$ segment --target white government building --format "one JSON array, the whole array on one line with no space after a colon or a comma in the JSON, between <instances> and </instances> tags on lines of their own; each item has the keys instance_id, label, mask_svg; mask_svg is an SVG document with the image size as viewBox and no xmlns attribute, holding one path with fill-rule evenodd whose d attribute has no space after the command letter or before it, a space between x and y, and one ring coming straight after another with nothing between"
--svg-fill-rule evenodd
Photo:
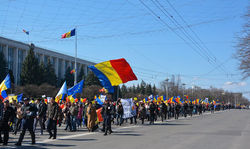
<instances>
[{"instance_id":1,"label":"white government building","mask_svg":"<svg viewBox=\"0 0 250 149\"><path fill-rule=\"evenodd\" d=\"M24 60L28 53L29 47L30 45L28 44L13 40L2 37L0 37L0 52L2 51L3 52L5 56L5 60L6 60L8 65L8 69L11 69L15 78L15 84L20 84L20 75L22 67L22 64ZM75 58L71 56L56 52L46 49L38 47L36 47L36 45L34 50L35 54L38 59L39 63L44 62L45 66L50 58L51 63L54 67L55 71L56 74L59 79L63 79L67 68L68 67L74 68L74 62ZM89 72L88 66L90 65L94 65L95 63L85 60L77 58L77 70L81 70L80 69L82 65L85 71L85 75Z\"/></svg>"}]
</instances>

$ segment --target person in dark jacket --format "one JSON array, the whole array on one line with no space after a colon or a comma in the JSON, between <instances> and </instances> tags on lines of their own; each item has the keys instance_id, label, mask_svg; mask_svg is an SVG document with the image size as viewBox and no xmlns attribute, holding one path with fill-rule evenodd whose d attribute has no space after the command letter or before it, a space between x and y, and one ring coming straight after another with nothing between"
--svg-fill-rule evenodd
<instances>
[{"instance_id":1,"label":"person in dark jacket","mask_svg":"<svg viewBox=\"0 0 250 149\"><path fill-rule=\"evenodd\" d=\"M117 120L117 125L120 125L120 127L123 122L123 114L124 110L123 112L123 107L121 102L118 102L117 109L117 118L116 116Z\"/></svg>"},{"instance_id":2,"label":"person in dark jacket","mask_svg":"<svg viewBox=\"0 0 250 149\"><path fill-rule=\"evenodd\" d=\"M160 112L159 110L161 118L162 122L164 121L162 120L166 119L165 115L166 111L167 108L165 103L161 101L160 105L159 106Z\"/></svg>"},{"instance_id":3,"label":"person in dark jacket","mask_svg":"<svg viewBox=\"0 0 250 149\"><path fill-rule=\"evenodd\" d=\"M149 106L150 120L150 124L154 124L156 113L156 107L154 103L153 102L152 100Z\"/></svg>"},{"instance_id":4,"label":"person in dark jacket","mask_svg":"<svg viewBox=\"0 0 250 149\"><path fill-rule=\"evenodd\" d=\"M29 104L29 99L27 98L25 98L23 99L24 103L21 109L22 115L23 113L22 126L22 132L21 132L18 142L14 145L19 146L21 146L22 141L24 137L26 130L28 129L30 133L32 141L32 144L35 144L35 134L33 130L34 119L36 115L35 111L35 107L32 106L34 105Z\"/></svg>"},{"instance_id":5,"label":"person in dark jacket","mask_svg":"<svg viewBox=\"0 0 250 149\"><path fill-rule=\"evenodd\" d=\"M201 103L198 104L198 110L200 116L202 114L202 110L203 108Z\"/></svg>"},{"instance_id":6,"label":"person in dark jacket","mask_svg":"<svg viewBox=\"0 0 250 149\"><path fill-rule=\"evenodd\" d=\"M57 103L56 103L54 98L51 98L50 103L48 104L47 119L48 117L47 132L48 130L50 137L49 135L49 139L56 139L57 131L57 122L59 107ZM53 131L55 133L52 133L52 129Z\"/></svg>"},{"instance_id":7,"label":"person in dark jacket","mask_svg":"<svg viewBox=\"0 0 250 149\"><path fill-rule=\"evenodd\" d=\"M194 106L192 102L190 102L189 107L189 113L192 118Z\"/></svg>"},{"instance_id":8,"label":"person in dark jacket","mask_svg":"<svg viewBox=\"0 0 250 149\"><path fill-rule=\"evenodd\" d=\"M186 101L183 106L183 111L184 109L183 113L184 111L184 117L187 117L188 111L188 105Z\"/></svg>"},{"instance_id":9,"label":"person in dark jacket","mask_svg":"<svg viewBox=\"0 0 250 149\"><path fill-rule=\"evenodd\" d=\"M179 117L179 115L181 107L179 103L176 103L175 108L175 119L178 119Z\"/></svg>"},{"instance_id":10,"label":"person in dark jacket","mask_svg":"<svg viewBox=\"0 0 250 149\"><path fill-rule=\"evenodd\" d=\"M47 106L44 102L44 100L38 99L37 102L38 100L37 107L37 111L38 109L37 114L37 119L35 127L36 127L37 123L38 121L41 128L41 130L40 134L43 135L43 130L45 130L45 122L46 116Z\"/></svg>"},{"instance_id":11,"label":"person in dark jacket","mask_svg":"<svg viewBox=\"0 0 250 149\"><path fill-rule=\"evenodd\" d=\"M103 107L101 113L103 117L104 121L104 128L105 132L104 134L106 137L108 130L110 135L112 133L111 126L111 116L112 108L110 102L111 101L105 100L105 104L104 102Z\"/></svg>"},{"instance_id":12,"label":"person in dark jacket","mask_svg":"<svg viewBox=\"0 0 250 149\"><path fill-rule=\"evenodd\" d=\"M142 123L143 125L144 123L144 119L148 118L147 117L145 105L144 103L140 103L142 104L140 105L138 114L140 119L141 119Z\"/></svg>"},{"instance_id":13,"label":"person in dark jacket","mask_svg":"<svg viewBox=\"0 0 250 149\"><path fill-rule=\"evenodd\" d=\"M13 123L14 118L15 114L15 112L13 108L9 106L9 102L10 101L6 100L4 102L4 106L1 102L0 108L0 112L1 110L2 115L0 115L0 143L4 142L3 143L3 145L7 145L9 137L9 134L10 124ZM4 136L4 140L2 141L1 133L3 132Z\"/></svg>"}]
</instances>

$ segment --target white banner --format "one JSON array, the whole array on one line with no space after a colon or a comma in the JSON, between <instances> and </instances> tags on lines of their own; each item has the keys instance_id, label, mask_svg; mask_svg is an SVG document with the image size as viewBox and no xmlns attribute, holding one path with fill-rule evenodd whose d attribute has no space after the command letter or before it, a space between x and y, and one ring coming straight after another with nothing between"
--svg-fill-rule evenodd
<instances>
[{"instance_id":1,"label":"white banner","mask_svg":"<svg viewBox=\"0 0 250 149\"><path fill-rule=\"evenodd\" d=\"M107 98L106 95L100 95L100 100L104 103Z\"/></svg>"},{"instance_id":2,"label":"white banner","mask_svg":"<svg viewBox=\"0 0 250 149\"><path fill-rule=\"evenodd\" d=\"M130 118L136 115L136 109L133 107L135 107L133 102L132 98L128 99L121 99L121 101L123 108L124 112L123 117L124 119L129 118Z\"/></svg>"}]
</instances>

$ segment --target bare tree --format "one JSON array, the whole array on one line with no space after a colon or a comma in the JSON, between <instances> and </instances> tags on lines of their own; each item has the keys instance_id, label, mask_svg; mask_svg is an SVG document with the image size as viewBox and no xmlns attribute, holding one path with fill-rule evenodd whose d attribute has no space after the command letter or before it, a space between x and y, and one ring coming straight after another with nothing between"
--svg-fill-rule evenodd
<instances>
[{"instance_id":1,"label":"bare tree","mask_svg":"<svg viewBox=\"0 0 250 149\"><path fill-rule=\"evenodd\" d=\"M243 79L245 79L249 77L250 75L250 7L249 5L247 12L247 14L245 16L246 20L246 24L243 27L243 29L241 37L239 37L239 42L237 46L237 53L236 57L240 62L239 68L242 72L243 76Z\"/></svg>"}]
</instances>

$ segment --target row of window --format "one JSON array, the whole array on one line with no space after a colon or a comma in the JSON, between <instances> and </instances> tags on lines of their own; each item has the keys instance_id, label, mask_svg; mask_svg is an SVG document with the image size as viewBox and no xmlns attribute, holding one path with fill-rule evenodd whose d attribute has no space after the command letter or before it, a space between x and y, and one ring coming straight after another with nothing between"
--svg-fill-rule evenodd
<instances>
[{"instance_id":1,"label":"row of window","mask_svg":"<svg viewBox=\"0 0 250 149\"><path fill-rule=\"evenodd\" d=\"M8 67L8 69L11 69L15 75L14 65L15 59L16 58L14 53L16 49L12 47L8 46L7 53L7 57L5 56L7 61ZM18 56L17 61L17 82L19 85L20 81L20 76L22 68L22 64L25 58L25 50L21 49L18 49L17 56ZM51 60L50 61L54 68L56 68L56 57L54 57L44 56L43 61L46 66L49 60ZM62 59L58 59L58 78L61 79L62 79L64 74L62 71L63 61ZM66 61L64 61L64 72L69 66L72 70L74 67L74 62ZM42 54L36 53L36 57L38 58L39 64L42 60ZM4 52L4 50L5 46L1 44L0 45L0 52ZM79 70L80 70L81 64L77 63L77 70ZM78 72L80 71L76 71Z\"/></svg>"}]
</instances>

